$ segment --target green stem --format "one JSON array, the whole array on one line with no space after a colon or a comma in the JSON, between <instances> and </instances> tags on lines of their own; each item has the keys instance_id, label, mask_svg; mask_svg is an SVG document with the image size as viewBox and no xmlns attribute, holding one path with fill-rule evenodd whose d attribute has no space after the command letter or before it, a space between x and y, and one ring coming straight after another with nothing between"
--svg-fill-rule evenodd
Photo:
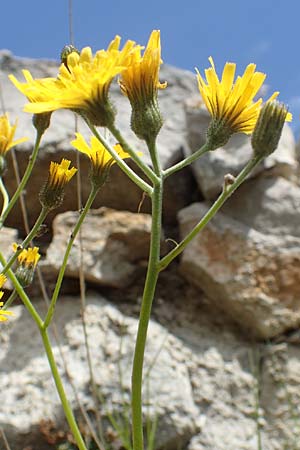
<instances>
[{"instance_id":1,"label":"green stem","mask_svg":"<svg viewBox=\"0 0 300 450\"><path fill-rule=\"evenodd\" d=\"M159 180L162 180L162 173L161 166L157 150L156 144L156 140L154 139L153 139L146 142L149 150L150 155L154 170L154 171L158 178L159 176Z\"/></svg>"},{"instance_id":2,"label":"green stem","mask_svg":"<svg viewBox=\"0 0 300 450\"><path fill-rule=\"evenodd\" d=\"M152 187L136 174L124 161L117 153L105 138L99 134L96 128L88 122L87 123L92 132L95 136L104 146L110 154L116 161L119 166L133 182L141 188L145 192L151 197L153 191Z\"/></svg>"},{"instance_id":3,"label":"green stem","mask_svg":"<svg viewBox=\"0 0 300 450\"><path fill-rule=\"evenodd\" d=\"M119 129L113 124L109 128L110 131L118 142L119 142L122 147L131 157L137 165L151 181L155 184L159 182L159 178L157 176L149 166L143 162L136 152L131 148L127 142L123 137Z\"/></svg>"},{"instance_id":4,"label":"green stem","mask_svg":"<svg viewBox=\"0 0 300 450\"><path fill-rule=\"evenodd\" d=\"M47 329L50 323L54 313L55 307L60 290L66 268L70 252L73 245L74 241L85 218L98 192L99 188L98 186L93 186L88 199L84 208L81 213L72 233L69 240L65 253L62 264L60 269L55 287L52 297L51 301L44 323L44 329Z\"/></svg>"},{"instance_id":5,"label":"green stem","mask_svg":"<svg viewBox=\"0 0 300 450\"><path fill-rule=\"evenodd\" d=\"M48 360L55 383L57 391L59 395L64 412L69 425L77 444L79 450L87 450L84 442L76 422L71 408L65 393L64 389L59 372L57 368L50 341L47 332L46 328L41 328L40 331Z\"/></svg>"},{"instance_id":6,"label":"green stem","mask_svg":"<svg viewBox=\"0 0 300 450\"><path fill-rule=\"evenodd\" d=\"M37 156L41 139L43 133L41 133L37 132L34 148L32 153L30 157L29 158L29 162L27 166L26 170L18 187L16 191L10 201L7 207L1 216L0 221L0 229L1 229L9 213L15 204L22 192L26 185L31 173L35 163Z\"/></svg>"},{"instance_id":7,"label":"green stem","mask_svg":"<svg viewBox=\"0 0 300 450\"><path fill-rule=\"evenodd\" d=\"M87 450L73 415L72 411L68 402L54 358L50 342L43 322L40 316L32 304L26 293L14 274L9 268L7 274L28 311L34 320L38 327L42 337L44 346L55 383L68 422L77 444L80 450ZM4 257L0 251L0 263L4 266L8 265L7 264Z\"/></svg>"},{"instance_id":8,"label":"green stem","mask_svg":"<svg viewBox=\"0 0 300 450\"><path fill-rule=\"evenodd\" d=\"M3 203L2 210L0 218L2 218L2 217L6 210L8 206L9 202L9 197L7 191L3 182L3 180L1 176L0 178L0 189L3 199Z\"/></svg>"},{"instance_id":9,"label":"green stem","mask_svg":"<svg viewBox=\"0 0 300 450\"><path fill-rule=\"evenodd\" d=\"M8 299L5 303L2 309L7 310L11 305L17 297L17 292L14 288L14 290L11 294Z\"/></svg>"},{"instance_id":10,"label":"green stem","mask_svg":"<svg viewBox=\"0 0 300 450\"><path fill-rule=\"evenodd\" d=\"M206 214L183 240L171 251L163 258L160 260L159 267L160 271L164 270L170 263L175 258L180 254L191 241L207 224L214 216L226 201L240 185L257 164L261 161L262 157L253 157L248 163L236 178L234 182L230 185L225 187L222 192L218 198Z\"/></svg>"},{"instance_id":11,"label":"green stem","mask_svg":"<svg viewBox=\"0 0 300 450\"><path fill-rule=\"evenodd\" d=\"M163 174L164 178L165 178L180 170L189 165L197 159L198 159L206 153L210 151L211 150L210 145L206 142L203 146L191 155L187 157L173 166L163 171Z\"/></svg>"},{"instance_id":12,"label":"green stem","mask_svg":"<svg viewBox=\"0 0 300 450\"><path fill-rule=\"evenodd\" d=\"M133 450L140 450L144 449L143 442L142 397L142 385L144 357L148 326L150 318L152 304L155 292L159 271L158 265L160 256L161 222L162 206L162 196L163 186L162 181L154 186L154 190L152 198L152 224L150 250L147 274L145 284L141 308L137 335L135 347L132 375L132 421L133 443Z\"/></svg>"},{"instance_id":13,"label":"green stem","mask_svg":"<svg viewBox=\"0 0 300 450\"><path fill-rule=\"evenodd\" d=\"M34 238L38 232L49 211L48 208L43 207L38 218L37 219L33 227L30 232L26 238L22 243L20 246L20 250L17 250L9 260L4 268L3 268L2 272L4 275L7 271L13 264L17 258L24 248L26 248L28 245Z\"/></svg>"}]
</instances>

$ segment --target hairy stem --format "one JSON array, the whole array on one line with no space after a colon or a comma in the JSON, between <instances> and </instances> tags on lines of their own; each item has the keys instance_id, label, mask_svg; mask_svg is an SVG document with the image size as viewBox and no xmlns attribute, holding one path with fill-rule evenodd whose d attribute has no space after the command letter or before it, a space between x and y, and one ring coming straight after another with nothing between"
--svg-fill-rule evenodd
<instances>
[{"instance_id":1,"label":"hairy stem","mask_svg":"<svg viewBox=\"0 0 300 450\"><path fill-rule=\"evenodd\" d=\"M47 329L52 319L54 313L55 307L60 290L62 283L68 260L73 244L83 222L97 194L100 187L93 187L91 191L88 199L84 208L81 213L72 233L69 240L65 253L62 264L60 269L55 287L51 301L44 323L44 328Z\"/></svg>"},{"instance_id":2,"label":"hairy stem","mask_svg":"<svg viewBox=\"0 0 300 450\"><path fill-rule=\"evenodd\" d=\"M1 216L0 221L0 229L1 229L9 213L19 198L27 183L37 158L39 148L42 136L42 133L37 132L34 148L32 153L29 159L29 162L26 169L21 181L16 191L10 201L7 207Z\"/></svg>"},{"instance_id":3,"label":"hairy stem","mask_svg":"<svg viewBox=\"0 0 300 450\"><path fill-rule=\"evenodd\" d=\"M163 258L160 260L159 267L160 271L165 269L185 248L191 241L207 224L215 215L227 200L240 185L257 164L261 161L261 157L255 157L251 159L245 167L236 178L234 182L230 186L226 186L218 198L209 210L205 215L183 240L171 251Z\"/></svg>"},{"instance_id":4,"label":"hairy stem","mask_svg":"<svg viewBox=\"0 0 300 450\"><path fill-rule=\"evenodd\" d=\"M152 221L150 250L147 273L143 295L136 341L134 355L132 374L132 421L133 443L133 450L140 450L144 449L143 438L142 399L143 370L145 349L149 322L150 318L152 305L154 296L159 273L159 269L158 265L160 257L161 224L162 206L163 184L159 161L156 153L155 142L149 150L154 162L153 166L157 174L162 180L155 185L152 198Z\"/></svg>"}]
</instances>

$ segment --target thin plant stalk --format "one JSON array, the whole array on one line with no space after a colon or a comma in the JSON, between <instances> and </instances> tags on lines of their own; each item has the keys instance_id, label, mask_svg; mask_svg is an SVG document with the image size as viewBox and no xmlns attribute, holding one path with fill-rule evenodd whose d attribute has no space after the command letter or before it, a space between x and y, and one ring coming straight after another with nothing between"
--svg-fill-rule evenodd
<instances>
[{"instance_id":1,"label":"thin plant stalk","mask_svg":"<svg viewBox=\"0 0 300 450\"><path fill-rule=\"evenodd\" d=\"M261 161L261 157L256 156L252 158L236 178L234 182L230 185L225 187L222 192L218 198L209 210L205 215L198 223L178 245L164 257L160 260L159 267L160 271L164 270L185 248L192 240L207 224L215 215L227 200L240 185L257 164Z\"/></svg>"},{"instance_id":2,"label":"thin plant stalk","mask_svg":"<svg viewBox=\"0 0 300 450\"><path fill-rule=\"evenodd\" d=\"M163 189L163 182L156 150L154 143L149 143L149 149L152 159L154 169L161 181L154 186L152 198L152 221L151 234L150 251L146 278L141 307L134 354L131 389L132 389L132 422L133 444L133 450L140 450L144 449L143 438L142 399L142 386L144 358L147 334L153 300L159 273L160 248L161 234L162 201Z\"/></svg>"},{"instance_id":3,"label":"thin plant stalk","mask_svg":"<svg viewBox=\"0 0 300 450\"><path fill-rule=\"evenodd\" d=\"M31 302L12 270L8 268L7 274L13 284L15 289L23 302L26 308L34 320L40 332L49 364L62 405L69 425L73 435L80 450L87 450L76 422L71 408L67 399L54 357L48 335L42 319ZM5 258L0 251L0 262L4 267L6 264Z\"/></svg>"},{"instance_id":4,"label":"thin plant stalk","mask_svg":"<svg viewBox=\"0 0 300 450\"><path fill-rule=\"evenodd\" d=\"M138 155L129 145L123 137L119 129L114 124L109 127L110 131L115 138L120 144L125 151L130 155L133 160L137 165L144 173L154 184L160 180L157 176L149 166L143 162L141 158Z\"/></svg>"},{"instance_id":5,"label":"thin plant stalk","mask_svg":"<svg viewBox=\"0 0 300 450\"><path fill-rule=\"evenodd\" d=\"M18 187L10 201L7 207L1 216L0 221L0 229L2 228L7 217L13 207L19 198L27 183L30 176L35 163L37 157L40 144L43 133L37 132L33 152L29 158L29 162L26 169L21 181Z\"/></svg>"},{"instance_id":6,"label":"thin plant stalk","mask_svg":"<svg viewBox=\"0 0 300 450\"><path fill-rule=\"evenodd\" d=\"M87 450L86 446L82 437L67 398L55 360L52 349L51 345L46 328L42 327L40 331L47 356L48 360L55 383L57 391L59 395L61 403L65 413L65 415L79 450Z\"/></svg>"},{"instance_id":7,"label":"thin plant stalk","mask_svg":"<svg viewBox=\"0 0 300 450\"><path fill-rule=\"evenodd\" d=\"M83 222L97 194L99 190L99 186L93 186L85 206L81 213L72 233L67 246L61 267L58 276L54 291L52 297L51 301L44 323L45 330L49 325L52 319L54 312L55 307L60 290L62 283L68 260L73 244Z\"/></svg>"},{"instance_id":8,"label":"thin plant stalk","mask_svg":"<svg viewBox=\"0 0 300 450\"><path fill-rule=\"evenodd\" d=\"M0 178L0 191L2 195L3 199L3 202L1 216L0 216L1 218L4 214L8 206L9 202L9 197L7 191L3 182L3 180L1 176Z\"/></svg>"},{"instance_id":9,"label":"thin plant stalk","mask_svg":"<svg viewBox=\"0 0 300 450\"><path fill-rule=\"evenodd\" d=\"M206 153L210 151L211 151L209 144L206 142L201 148L196 151L191 155L182 160L176 164L167 169L163 171L163 175L165 179L166 178L171 175L189 165L201 157Z\"/></svg>"},{"instance_id":10,"label":"thin plant stalk","mask_svg":"<svg viewBox=\"0 0 300 450\"><path fill-rule=\"evenodd\" d=\"M91 124L87 121L88 126L94 135L104 146L122 170L130 179L146 193L151 196L153 191L152 187L135 173L123 160L104 137L98 133L97 129Z\"/></svg>"},{"instance_id":11,"label":"thin plant stalk","mask_svg":"<svg viewBox=\"0 0 300 450\"><path fill-rule=\"evenodd\" d=\"M7 300L2 308L3 310L7 310L12 304L17 297L17 293L15 289L13 291Z\"/></svg>"},{"instance_id":12,"label":"thin plant stalk","mask_svg":"<svg viewBox=\"0 0 300 450\"><path fill-rule=\"evenodd\" d=\"M17 250L9 260L4 268L3 268L2 272L4 275L7 271L13 264L17 258L24 248L26 248L34 238L39 231L39 230L49 211L49 209L44 207L41 210L40 214L37 219L29 234L28 235L22 243L19 250Z\"/></svg>"}]
</instances>

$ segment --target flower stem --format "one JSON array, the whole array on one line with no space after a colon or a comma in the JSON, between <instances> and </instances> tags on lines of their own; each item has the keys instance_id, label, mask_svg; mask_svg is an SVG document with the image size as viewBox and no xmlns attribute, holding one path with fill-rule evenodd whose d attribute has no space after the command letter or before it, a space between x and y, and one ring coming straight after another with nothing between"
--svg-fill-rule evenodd
<instances>
[{"instance_id":1,"label":"flower stem","mask_svg":"<svg viewBox=\"0 0 300 450\"><path fill-rule=\"evenodd\" d=\"M15 288L5 303L2 309L5 310L7 310L12 304L17 297L17 290L16 292Z\"/></svg>"},{"instance_id":2,"label":"flower stem","mask_svg":"<svg viewBox=\"0 0 300 450\"><path fill-rule=\"evenodd\" d=\"M47 329L50 323L54 313L55 307L60 290L66 268L69 256L71 250L76 237L83 222L99 190L99 186L93 186L88 199L84 208L81 213L72 233L69 240L65 253L62 264L60 269L55 287L52 297L50 305L43 325L44 329Z\"/></svg>"},{"instance_id":3,"label":"flower stem","mask_svg":"<svg viewBox=\"0 0 300 450\"><path fill-rule=\"evenodd\" d=\"M175 258L180 254L191 241L207 224L215 215L225 202L233 193L240 185L257 164L261 161L262 157L253 157L248 163L236 178L234 182L230 185L225 187L222 192L218 198L206 214L182 241L171 251L163 258L159 261L159 270L161 271L165 269L170 263Z\"/></svg>"},{"instance_id":4,"label":"flower stem","mask_svg":"<svg viewBox=\"0 0 300 450\"><path fill-rule=\"evenodd\" d=\"M92 132L95 136L104 146L111 155L116 161L119 166L133 182L141 188L145 192L151 197L153 191L152 187L135 173L123 160L117 153L105 138L99 134L96 128L88 122L87 123Z\"/></svg>"},{"instance_id":5,"label":"flower stem","mask_svg":"<svg viewBox=\"0 0 300 450\"><path fill-rule=\"evenodd\" d=\"M167 169L163 171L163 174L164 178L165 178L182 169L188 165L189 165L197 159L198 159L206 153L210 151L211 150L210 145L206 142L203 146L191 155L187 157L181 161Z\"/></svg>"},{"instance_id":6,"label":"flower stem","mask_svg":"<svg viewBox=\"0 0 300 450\"><path fill-rule=\"evenodd\" d=\"M59 395L62 406L67 420L74 437L79 450L88 450L84 442L75 419L71 408L65 393L64 389L58 369L56 364L48 334L46 329L42 327L40 330L45 350L51 370L53 378L55 382L56 388Z\"/></svg>"},{"instance_id":7,"label":"flower stem","mask_svg":"<svg viewBox=\"0 0 300 450\"><path fill-rule=\"evenodd\" d=\"M24 248L26 248L28 244L32 241L38 232L49 211L48 208L43 207L38 218L37 219L33 227L30 232L26 238L22 243L19 250L17 250L9 260L4 268L3 268L2 272L4 275L7 271L13 264L17 258Z\"/></svg>"},{"instance_id":8,"label":"flower stem","mask_svg":"<svg viewBox=\"0 0 300 450\"><path fill-rule=\"evenodd\" d=\"M2 210L0 218L2 218L2 217L6 210L8 206L9 202L9 197L7 191L3 182L3 180L1 176L0 178L0 189L3 199L3 203Z\"/></svg>"},{"instance_id":9,"label":"flower stem","mask_svg":"<svg viewBox=\"0 0 300 450\"><path fill-rule=\"evenodd\" d=\"M123 137L119 129L118 129L114 124L109 127L109 130L120 144L125 151L130 155L133 160L137 165L144 173L154 184L158 182L160 180L157 176L149 166L143 162L136 152L132 149Z\"/></svg>"},{"instance_id":10,"label":"flower stem","mask_svg":"<svg viewBox=\"0 0 300 450\"><path fill-rule=\"evenodd\" d=\"M136 341L134 355L132 374L132 422L133 444L133 450L141 450L144 448L143 443L143 430L142 407L142 386L144 358L148 327L155 290L159 273L159 269L158 265L160 256L161 224L162 206L163 181L161 179L154 187L152 199L152 221L150 250L147 273L143 295ZM157 160L154 166L159 172L159 164ZM152 149L155 152L154 146Z\"/></svg>"},{"instance_id":11,"label":"flower stem","mask_svg":"<svg viewBox=\"0 0 300 450\"><path fill-rule=\"evenodd\" d=\"M19 185L17 189L6 208L3 212L0 218L0 229L2 228L5 221L9 213L15 204L22 192L26 185L31 173L35 163L37 156L42 136L42 133L37 132L34 148L32 153L30 157L29 158L29 162L27 166L26 170Z\"/></svg>"}]
</instances>

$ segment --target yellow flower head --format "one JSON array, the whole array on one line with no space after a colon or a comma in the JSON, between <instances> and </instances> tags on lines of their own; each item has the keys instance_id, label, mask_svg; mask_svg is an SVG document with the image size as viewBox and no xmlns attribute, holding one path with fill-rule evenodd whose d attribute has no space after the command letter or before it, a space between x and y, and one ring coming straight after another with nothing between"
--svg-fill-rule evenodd
<instances>
[{"instance_id":1,"label":"yellow flower head","mask_svg":"<svg viewBox=\"0 0 300 450\"><path fill-rule=\"evenodd\" d=\"M34 248L28 247L30 248L24 249L22 250L18 256L18 260L19 264L26 267L27 268L35 268L40 258L39 249L38 247L32 247ZM19 247L15 242L13 245L13 249L15 252L18 251Z\"/></svg>"},{"instance_id":2,"label":"yellow flower head","mask_svg":"<svg viewBox=\"0 0 300 450\"><path fill-rule=\"evenodd\" d=\"M216 127L220 125L227 130L229 135L238 132L242 132L247 134L251 134L255 126L261 108L262 100L253 101L262 86L266 76L264 73L256 72L256 64L249 64L246 68L242 76L238 76L234 83L236 64L227 62L223 70L222 76L220 81L217 75L212 57L209 57L211 67L205 70L206 81L202 77L196 68L199 90L205 104L212 117ZM272 101L277 97L279 93L275 92L268 101ZM286 119L290 121L290 116Z\"/></svg>"},{"instance_id":3,"label":"yellow flower head","mask_svg":"<svg viewBox=\"0 0 300 450\"><path fill-rule=\"evenodd\" d=\"M3 302L0 302L0 322L8 320L8 317L5 316L13 315L13 313L11 312L2 310ZM5 275L1 274L0 275L0 288L2 288L7 279L6 279ZM0 301L3 296L4 292L0 290Z\"/></svg>"},{"instance_id":4,"label":"yellow flower head","mask_svg":"<svg viewBox=\"0 0 300 450\"><path fill-rule=\"evenodd\" d=\"M0 288L2 288L7 279L5 275L4 274L0 274Z\"/></svg>"},{"instance_id":5,"label":"yellow flower head","mask_svg":"<svg viewBox=\"0 0 300 450\"><path fill-rule=\"evenodd\" d=\"M5 115L0 116L0 156L4 156L11 148L20 143L29 140L26 137L15 140L14 141L14 136L16 131L17 125L17 119L14 125L10 125L9 119L7 114L3 114Z\"/></svg>"},{"instance_id":6,"label":"yellow flower head","mask_svg":"<svg viewBox=\"0 0 300 450\"><path fill-rule=\"evenodd\" d=\"M106 180L108 174L111 167L116 161L110 154L106 149L102 143L93 135L90 139L90 145L86 142L84 138L80 133L76 133L76 140L71 141L71 145L81 152L85 154L90 158L92 166L92 180L101 184ZM114 149L122 160L131 156L123 150L120 144L115 144Z\"/></svg>"},{"instance_id":7,"label":"yellow flower head","mask_svg":"<svg viewBox=\"0 0 300 450\"><path fill-rule=\"evenodd\" d=\"M164 89L167 85L167 83L159 83L159 69L162 62L161 57L160 30L153 30L149 39L148 44L144 52L143 56L141 56L141 51L142 47L137 47L130 53L130 61L128 65L122 73L120 81L120 86L122 91L129 99L131 103L139 102L139 103L151 101L156 98L158 89Z\"/></svg>"},{"instance_id":8,"label":"yellow flower head","mask_svg":"<svg viewBox=\"0 0 300 450\"><path fill-rule=\"evenodd\" d=\"M7 316L13 315L13 313L9 311L2 310L3 304L3 302L0 302L0 322L3 322L8 320L8 318ZM0 290L0 300L3 294L2 290L1 292Z\"/></svg>"},{"instance_id":9,"label":"yellow flower head","mask_svg":"<svg viewBox=\"0 0 300 450\"><path fill-rule=\"evenodd\" d=\"M40 258L39 249L37 246L32 248L31 247L22 250L18 255L18 265L15 273L18 280L23 287L25 287L31 284L34 276L35 268ZM13 245L13 249L16 253L21 248L15 243Z\"/></svg>"},{"instance_id":10,"label":"yellow flower head","mask_svg":"<svg viewBox=\"0 0 300 450\"><path fill-rule=\"evenodd\" d=\"M71 179L77 171L77 169L73 167L69 169L71 162L70 160L62 159L61 163L51 162L49 171L48 180L42 188L39 194L39 198L41 203L43 207L49 210L56 208L61 205L64 195L64 190L65 186Z\"/></svg>"},{"instance_id":11,"label":"yellow flower head","mask_svg":"<svg viewBox=\"0 0 300 450\"><path fill-rule=\"evenodd\" d=\"M113 78L123 70L126 66L128 61L128 57L135 44L133 41L127 41L122 50L119 50L120 42L120 37L116 36L109 46L107 50L100 50L93 56L90 46L85 48L79 54L75 51L71 53L67 56L67 62L60 65L58 79L48 78L34 80L28 71L23 71L27 83L21 83L11 74L10 79L21 92L29 99L30 103L25 106L24 110L33 113L41 113L54 111L60 109L69 109L77 111L84 115L95 125L103 125L107 111L114 116L114 113L108 99L108 91Z\"/></svg>"},{"instance_id":12,"label":"yellow flower head","mask_svg":"<svg viewBox=\"0 0 300 450\"><path fill-rule=\"evenodd\" d=\"M55 162L51 161L50 165L48 182L52 189L53 188L61 188L65 186L71 179L75 174L77 171L77 169L73 167L69 169L71 163L72 162L66 159L62 159L61 163L59 164Z\"/></svg>"}]
</instances>

